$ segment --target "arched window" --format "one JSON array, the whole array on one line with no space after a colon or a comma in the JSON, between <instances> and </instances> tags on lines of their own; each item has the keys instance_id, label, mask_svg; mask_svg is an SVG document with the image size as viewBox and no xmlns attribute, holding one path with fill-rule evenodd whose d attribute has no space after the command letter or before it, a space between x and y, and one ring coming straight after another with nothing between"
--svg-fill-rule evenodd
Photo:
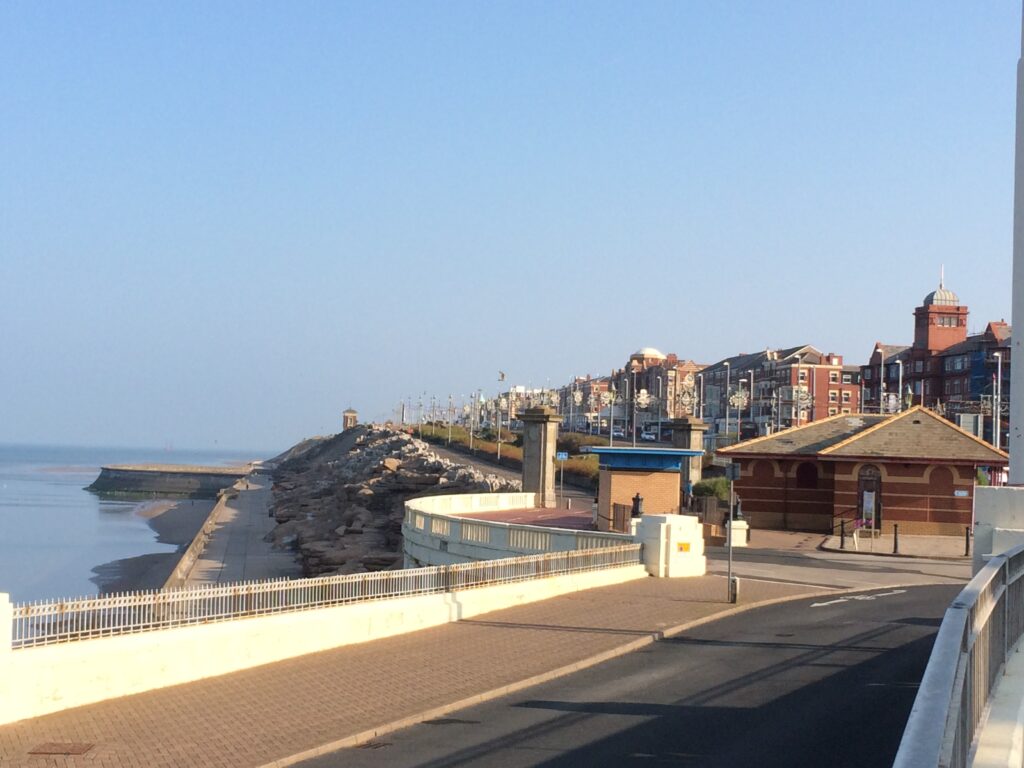
<instances>
[{"instance_id":1,"label":"arched window","mask_svg":"<svg viewBox=\"0 0 1024 768\"><path fill-rule=\"evenodd\" d=\"M797 488L817 488L818 484L818 471L815 464L808 462L804 462L797 467L796 476L796 484Z\"/></svg>"}]
</instances>

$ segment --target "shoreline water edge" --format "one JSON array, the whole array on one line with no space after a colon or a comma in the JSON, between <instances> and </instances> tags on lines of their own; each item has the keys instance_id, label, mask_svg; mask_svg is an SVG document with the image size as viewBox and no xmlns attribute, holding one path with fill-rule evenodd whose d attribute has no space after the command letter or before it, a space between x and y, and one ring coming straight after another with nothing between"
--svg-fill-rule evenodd
<instances>
[{"instance_id":1,"label":"shoreline water edge","mask_svg":"<svg viewBox=\"0 0 1024 768\"><path fill-rule=\"evenodd\" d=\"M15 603L92 596L97 594L162 588L215 506L216 498L191 498L155 492L142 495L96 494L85 489L100 476L102 467L113 463L149 465L159 462L230 469L249 464L252 456L228 451L212 452L0 444L0 591L8 594Z\"/></svg>"},{"instance_id":2,"label":"shoreline water edge","mask_svg":"<svg viewBox=\"0 0 1024 768\"><path fill-rule=\"evenodd\" d=\"M177 566L181 558L209 515L217 501L204 499L155 499L151 501L140 502L133 511L133 515L145 519L149 527L156 535L156 541L161 544L174 545L176 550L162 553L150 553L112 560L95 566L92 570L93 575L90 580L96 585L99 593L151 590L161 589Z\"/></svg>"}]
</instances>

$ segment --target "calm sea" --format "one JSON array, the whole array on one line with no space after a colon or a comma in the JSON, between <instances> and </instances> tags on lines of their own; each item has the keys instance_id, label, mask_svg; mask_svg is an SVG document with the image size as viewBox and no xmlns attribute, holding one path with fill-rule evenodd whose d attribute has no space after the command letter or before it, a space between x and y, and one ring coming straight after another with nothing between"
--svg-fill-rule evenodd
<instances>
[{"instance_id":1,"label":"calm sea","mask_svg":"<svg viewBox=\"0 0 1024 768\"><path fill-rule=\"evenodd\" d=\"M0 445L0 592L10 593L13 601L97 594L92 569L110 561L147 554L175 551L175 546L158 543L146 520L135 514L136 502L103 500L83 489L96 478L102 465L144 463L223 465L242 463L266 456L230 452Z\"/></svg>"}]
</instances>

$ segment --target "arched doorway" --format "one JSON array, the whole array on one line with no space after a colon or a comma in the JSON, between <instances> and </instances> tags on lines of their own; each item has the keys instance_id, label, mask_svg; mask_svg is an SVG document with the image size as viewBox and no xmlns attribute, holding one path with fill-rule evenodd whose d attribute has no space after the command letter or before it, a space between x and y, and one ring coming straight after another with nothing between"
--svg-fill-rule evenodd
<instances>
[{"instance_id":1,"label":"arched doorway","mask_svg":"<svg viewBox=\"0 0 1024 768\"><path fill-rule=\"evenodd\" d=\"M882 520L881 487L881 473L877 466L868 464L861 467L858 476L858 516L865 521L865 526L881 530Z\"/></svg>"}]
</instances>

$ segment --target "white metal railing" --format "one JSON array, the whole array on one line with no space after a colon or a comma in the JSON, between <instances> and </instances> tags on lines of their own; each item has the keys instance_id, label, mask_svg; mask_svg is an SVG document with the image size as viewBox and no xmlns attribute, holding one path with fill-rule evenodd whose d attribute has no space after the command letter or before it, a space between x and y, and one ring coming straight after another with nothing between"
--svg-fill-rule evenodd
<instances>
[{"instance_id":1,"label":"white metal railing","mask_svg":"<svg viewBox=\"0 0 1024 768\"><path fill-rule=\"evenodd\" d=\"M894 763L894 768L965 768L985 707L1010 653L1024 633L1024 544L991 558L967 585L947 610L941 624Z\"/></svg>"},{"instance_id":2,"label":"white metal railing","mask_svg":"<svg viewBox=\"0 0 1024 768\"><path fill-rule=\"evenodd\" d=\"M532 555L444 566L289 580L258 581L164 591L146 591L77 599L13 604L12 647L16 649L85 639L112 636L375 600L448 591L642 563L639 543L620 546Z\"/></svg>"},{"instance_id":3,"label":"white metal railing","mask_svg":"<svg viewBox=\"0 0 1024 768\"><path fill-rule=\"evenodd\" d=\"M494 556L498 553L518 554L593 549L619 546L634 540L629 534L568 529L476 519L472 513L504 508L514 509L519 504L533 504L533 494L480 494L478 495L429 497L407 501L402 534L406 541L428 548L440 546L445 553L452 553L451 545L475 545L487 554L459 553L468 558ZM461 506L443 503L450 500L461 501Z\"/></svg>"}]
</instances>

